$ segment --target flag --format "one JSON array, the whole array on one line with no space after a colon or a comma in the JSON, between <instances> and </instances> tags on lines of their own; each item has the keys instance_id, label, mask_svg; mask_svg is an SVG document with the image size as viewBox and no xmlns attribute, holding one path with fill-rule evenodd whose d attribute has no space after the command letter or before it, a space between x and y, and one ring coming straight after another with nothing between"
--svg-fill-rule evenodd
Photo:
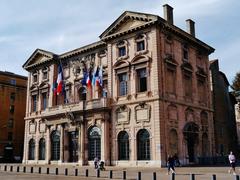
<instances>
[{"instance_id":1,"label":"flag","mask_svg":"<svg viewBox=\"0 0 240 180\"><path fill-rule=\"evenodd\" d=\"M83 79L81 81L82 86L86 86L87 84L88 72L87 74L86 68L83 72Z\"/></svg>"},{"instance_id":2,"label":"flag","mask_svg":"<svg viewBox=\"0 0 240 180\"><path fill-rule=\"evenodd\" d=\"M98 72L98 78L96 83L99 87L103 87L103 69L101 65Z\"/></svg>"},{"instance_id":3,"label":"flag","mask_svg":"<svg viewBox=\"0 0 240 180\"><path fill-rule=\"evenodd\" d=\"M57 94L57 82L55 82L54 81L52 90L55 97Z\"/></svg>"},{"instance_id":4,"label":"flag","mask_svg":"<svg viewBox=\"0 0 240 180\"><path fill-rule=\"evenodd\" d=\"M96 67L95 72L93 78L93 84L94 86L97 85L95 86L99 85L96 83L98 83L99 75L99 67Z\"/></svg>"},{"instance_id":5,"label":"flag","mask_svg":"<svg viewBox=\"0 0 240 180\"><path fill-rule=\"evenodd\" d=\"M88 74L87 81L86 83L88 88L91 89L92 87L92 70L90 69Z\"/></svg>"},{"instance_id":6,"label":"flag","mask_svg":"<svg viewBox=\"0 0 240 180\"><path fill-rule=\"evenodd\" d=\"M59 65L58 68L58 72L57 83L56 81L57 85L57 95L58 95L64 92L63 77L63 73L61 65Z\"/></svg>"}]
</instances>

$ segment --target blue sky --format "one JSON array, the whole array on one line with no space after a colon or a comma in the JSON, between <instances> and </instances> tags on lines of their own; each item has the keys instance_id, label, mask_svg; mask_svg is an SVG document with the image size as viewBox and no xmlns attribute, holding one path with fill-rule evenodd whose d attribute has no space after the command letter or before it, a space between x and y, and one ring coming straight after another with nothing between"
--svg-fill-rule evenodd
<instances>
[{"instance_id":1,"label":"blue sky","mask_svg":"<svg viewBox=\"0 0 240 180\"><path fill-rule=\"evenodd\" d=\"M67 1L63 0L43 0L39 1L35 0L0 0L0 70L5 71L5 70L24 75L28 75L26 71L21 68L24 63L33 52L37 48L48 50L58 54L68 51L99 40L98 36L122 13L126 10L145 12L159 15L163 17L162 5L167 3L174 8L174 24L185 30L185 20L189 18L193 19L196 24L196 37L215 48L215 52L210 57L210 59L219 59L220 63L220 68L227 76L230 84L236 72L240 71L240 19L240 0L200 0L196 1L190 0L153 0L149 1L143 0L94 0L71 0Z\"/></svg>"}]
</instances>

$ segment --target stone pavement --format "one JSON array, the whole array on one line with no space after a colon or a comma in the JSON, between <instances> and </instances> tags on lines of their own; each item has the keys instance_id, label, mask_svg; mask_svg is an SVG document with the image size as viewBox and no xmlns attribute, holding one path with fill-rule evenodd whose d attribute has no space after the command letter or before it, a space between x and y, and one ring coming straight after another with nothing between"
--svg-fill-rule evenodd
<instances>
[{"instance_id":1,"label":"stone pavement","mask_svg":"<svg viewBox=\"0 0 240 180\"><path fill-rule=\"evenodd\" d=\"M109 173L111 169L113 173L113 179L120 180L118 179L123 179L123 171L126 171L126 179L131 180L136 180L138 177L138 172L141 172L141 180L152 180L153 172L156 172L157 180L171 180L171 176L166 174L167 170L164 168L149 168L131 167L127 168L119 167L106 167L106 170L100 172L100 178L96 178L96 170L89 166L85 166L81 167L72 165L50 165L44 166L36 165L32 166L28 165L26 166L26 173L22 172L24 171L24 165L18 164L7 164L7 171L5 171L5 164L0 164L0 180L25 180L32 179L40 180L44 179L53 180L57 179L62 180L92 180L109 179ZM216 173L216 180L234 180L237 178L231 174L228 174L228 167L176 167L176 173L175 180L190 180L190 174L195 174L195 180L212 180L212 175ZM78 169L78 177L75 176L75 169ZM65 171L66 167L68 170L68 176L65 176ZM85 177L86 169L88 169L88 173L89 177ZM39 167L41 167L41 174L39 174ZM56 175L56 168L58 168L58 175ZM46 174L48 167L49 169L49 174ZM237 173L238 175L240 172L237 167ZM16 171L19 165L19 172ZM31 174L31 166L33 171Z\"/></svg>"}]
</instances>

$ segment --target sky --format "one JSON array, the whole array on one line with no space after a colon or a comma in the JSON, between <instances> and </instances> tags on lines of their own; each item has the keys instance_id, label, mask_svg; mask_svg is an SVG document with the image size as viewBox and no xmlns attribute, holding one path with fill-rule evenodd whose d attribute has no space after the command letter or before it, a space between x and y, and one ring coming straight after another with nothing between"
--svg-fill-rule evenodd
<instances>
[{"instance_id":1,"label":"sky","mask_svg":"<svg viewBox=\"0 0 240 180\"><path fill-rule=\"evenodd\" d=\"M174 24L182 29L186 30L186 25L185 20L190 18L195 21L196 37L216 49L209 59L219 59L220 70L225 73L231 85L231 83L236 73L240 71L240 9L240 0L139 0L44 0L23 0L0 0L0 71L8 71L27 76L27 72L22 67L34 50L38 48L50 51L59 54L72 50L99 40L99 35L116 19L126 10L155 14L163 17L163 10L162 5L167 3L174 8Z\"/></svg>"}]
</instances>

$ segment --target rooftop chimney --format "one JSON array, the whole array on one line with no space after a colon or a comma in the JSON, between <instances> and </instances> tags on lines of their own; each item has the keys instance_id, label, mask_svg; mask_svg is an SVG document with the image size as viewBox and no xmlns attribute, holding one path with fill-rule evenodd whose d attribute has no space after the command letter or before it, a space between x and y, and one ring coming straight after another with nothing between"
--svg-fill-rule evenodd
<instances>
[{"instance_id":1,"label":"rooftop chimney","mask_svg":"<svg viewBox=\"0 0 240 180\"><path fill-rule=\"evenodd\" d=\"M173 8L167 4L165 4L164 6L163 4L164 14L164 18L168 23L173 24Z\"/></svg>"},{"instance_id":2,"label":"rooftop chimney","mask_svg":"<svg viewBox=\"0 0 240 180\"><path fill-rule=\"evenodd\" d=\"M186 22L187 28L187 32L193 36L195 37L195 22L190 19L187 19Z\"/></svg>"}]
</instances>

